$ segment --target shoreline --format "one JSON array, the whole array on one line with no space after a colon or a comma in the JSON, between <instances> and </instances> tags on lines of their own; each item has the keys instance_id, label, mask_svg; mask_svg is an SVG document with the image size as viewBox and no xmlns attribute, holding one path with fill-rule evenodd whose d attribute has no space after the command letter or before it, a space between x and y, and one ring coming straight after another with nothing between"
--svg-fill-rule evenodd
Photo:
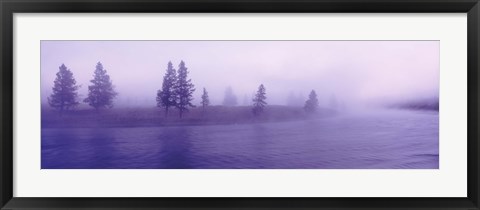
<instances>
[{"instance_id":1,"label":"shoreline","mask_svg":"<svg viewBox=\"0 0 480 210\"><path fill-rule=\"evenodd\" d=\"M249 106L238 106L234 107L216 106L211 106L204 113L201 107L192 108L183 118L179 118L174 111L165 117L163 110L155 107L151 108L113 108L109 110L103 110L98 113L94 110L89 109L75 110L65 113L62 116L57 112L53 110L42 110L41 125L42 128L92 128L96 127L103 128L134 127L145 127L202 126L224 125L243 124L256 124L295 121L300 120L317 119L335 116L338 114L335 110L325 108L321 108L315 113L305 113L302 107L276 106L269 106L261 116L254 116Z\"/></svg>"}]
</instances>

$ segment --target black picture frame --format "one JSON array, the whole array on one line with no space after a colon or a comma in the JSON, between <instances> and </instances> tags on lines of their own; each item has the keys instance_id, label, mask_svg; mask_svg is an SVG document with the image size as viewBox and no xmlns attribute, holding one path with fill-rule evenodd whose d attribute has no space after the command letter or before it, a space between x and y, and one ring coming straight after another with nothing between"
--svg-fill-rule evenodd
<instances>
[{"instance_id":1,"label":"black picture frame","mask_svg":"<svg viewBox=\"0 0 480 210\"><path fill-rule=\"evenodd\" d=\"M479 114L478 109L480 44L479 39L480 33L479 22L480 5L478 0L335 0L249 0L245 1L235 0L104 0L0 0L1 16L1 51L0 62L2 70L1 75L0 96L1 100L0 181L0 209L162 209L313 209L460 209L479 209L479 158L480 148L478 142L479 135L478 122ZM14 123L13 112L15 108L13 101L13 13L118 13L154 13L201 13L205 12L220 13L257 13L261 12L270 13L316 13L320 12L339 13L467 13L468 37L468 157L467 197L463 198L312 198L40 198L13 197L13 135Z\"/></svg>"}]
</instances>

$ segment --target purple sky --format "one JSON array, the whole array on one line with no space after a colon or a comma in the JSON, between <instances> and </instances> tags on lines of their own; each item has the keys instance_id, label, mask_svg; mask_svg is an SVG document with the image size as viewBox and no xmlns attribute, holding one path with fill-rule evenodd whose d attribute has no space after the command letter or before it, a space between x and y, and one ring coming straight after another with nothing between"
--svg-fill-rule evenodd
<instances>
[{"instance_id":1,"label":"purple sky","mask_svg":"<svg viewBox=\"0 0 480 210\"><path fill-rule=\"evenodd\" d=\"M332 94L345 103L398 100L437 96L439 87L439 41L41 41L41 60L42 102L49 95L59 66L63 63L72 71L78 84L82 85L79 92L82 99L87 95L87 91L96 63L100 61L109 74L119 94L116 101L118 106L133 106L138 105L155 106L156 91L162 87L162 80L168 61L172 61L176 70L181 59L185 62L190 72L190 77L198 90L194 93L195 103L199 103L202 87L207 88L212 104L221 104L226 87L231 86L238 98L239 106L244 103L245 97L248 101L261 83L265 85L269 104L286 104L288 96L292 94L305 97L313 88L317 92L321 104L326 104Z\"/></svg>"}]
</instances>

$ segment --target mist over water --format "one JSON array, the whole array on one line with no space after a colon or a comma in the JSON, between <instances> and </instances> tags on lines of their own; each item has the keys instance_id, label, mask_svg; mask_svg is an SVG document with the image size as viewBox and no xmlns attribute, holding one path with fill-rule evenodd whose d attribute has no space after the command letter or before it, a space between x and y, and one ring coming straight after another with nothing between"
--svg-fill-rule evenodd
<instances>
[{"instance_id":1,"label":"mist over water","mask_svg":"<svg viewBox=\"0 0 480 210\"><path fill-rule=\"evenodd\" d=\"M439 41L41 41L41 86L42 108L41 125L42 169L259 169L439 169ZM179 86L173 86L178 94L174 104L167 113L164 97L160 100L162 107L157 107L157 91L161 88L169 61L176 70L183 60L189 72L188 77L195 87L193 103L197 107L190 107L181 102L191 89L187 89L181 94ZM79 105L72 109L54 109L48 104L56 74L63 63L70 69L80 88L78 92ZM113 108L93 108L83 102L98 61L106 69L108 76L103 80L97 78L96 82L111 80L117 96L113 101ZM209 106L200 106L204 87L208 94ZM61 86L56 83L57 99L63 99L58 90L69 86ZM67 71L62 71L67 77L71 74ZM90 98L93 102L100 94ZM182 112L184 104L188 110Z\"/></svg>"},{"instance_id":2,"label":"mist over water","mask_svg":"<svg viewBox=\"0 0 480 210\"><path fill-rule=\"evenodd\" d=\"M272 123L198 126L136 127L118 128L46 128L42 130L42 169L67 168L132 168L155 169L194 169L198 168L233 169L241 168L256 169L378 169L386 168L433 169L439 168L438 131L438 112L428 111L389 110L329 118Z\"/></svg>"},{"instance_id":3,"label":"mist over water","mask_svg":"<svg viewBox=\"0 0 480 210\"><path fill-rule=\"evenodd\" d=\"M116 107L146 106L151 107L156 105L155 97L157 90L162 87L162 79L169 61L178 69L178 65L182 59L189 71L189 76L197 89L194 93L194 103L199 105L201 90L205 87L209 93L212 105L222 105L226 90L230 87L237 98L238 105L242 105L246 100L249 104L258 86L264 84L267 91L267 100L269 104L283 105L294 104L291 99L303 100L312 89L316 90L321 105L327 106L332 95L351 108L358 108L364 105L401 102L438 96L439 76L439 41L433 41L41 41L41 68L42 102L45 103L49 95L59 66L64 63L72 72L78 84L83 85L79 90L80 99L86 97L88 88L96 63L100 61L110 76L119 95L114 102ZM302 106L304 101L295 103Z\"/></svg>"}]
</instances>

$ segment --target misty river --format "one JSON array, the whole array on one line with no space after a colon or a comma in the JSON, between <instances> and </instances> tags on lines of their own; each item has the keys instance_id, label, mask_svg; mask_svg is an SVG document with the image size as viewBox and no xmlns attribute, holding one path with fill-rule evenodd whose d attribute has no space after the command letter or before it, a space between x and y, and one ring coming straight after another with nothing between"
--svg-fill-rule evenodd
<instances>
[{"instance_id":1,"label":"misty river","mask_svg":"<svg viewBox=\"0 0 480 210\"><path fill-rule=\"evenodd\" d=\"M391 110L356 114L342 114L336 117L269 123L191 126L139 127L115 128L42 128L42 169L198 169L265 169L345 169L422 168L435 169L439 167L439 141L438 112L427 111Z\"/></svg>"}]
</instances>

